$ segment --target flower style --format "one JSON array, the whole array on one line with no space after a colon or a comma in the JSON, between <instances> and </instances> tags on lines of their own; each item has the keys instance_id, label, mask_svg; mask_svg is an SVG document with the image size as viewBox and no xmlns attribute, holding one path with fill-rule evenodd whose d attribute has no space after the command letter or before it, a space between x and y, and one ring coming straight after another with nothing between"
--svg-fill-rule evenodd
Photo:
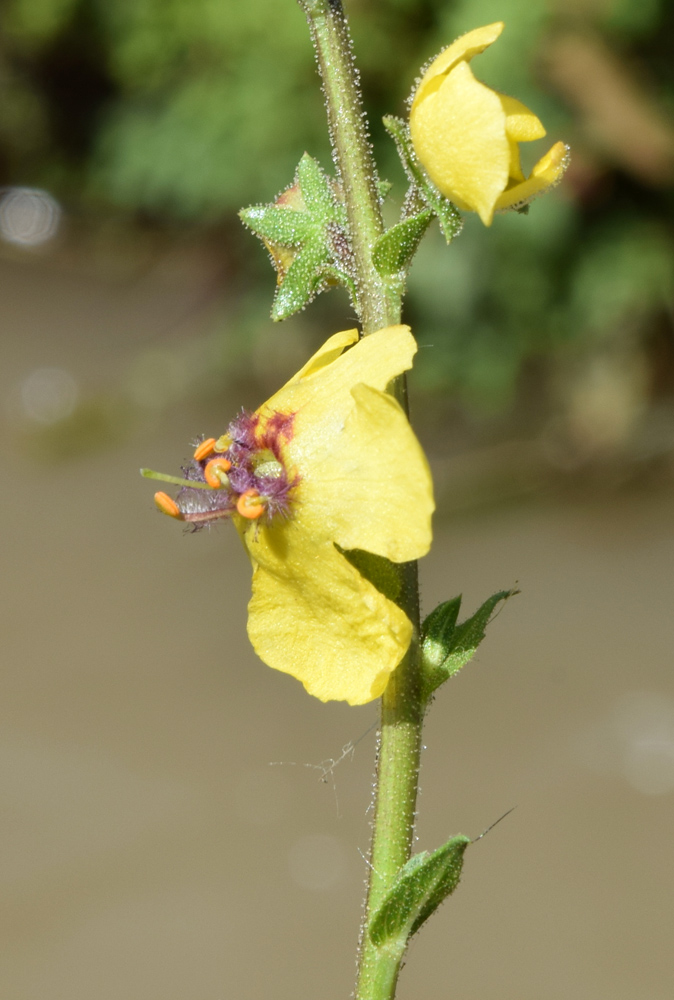
<instances>
[{"instance_id":1,"label":"flower style","mask_svg":"<svg viewBox=\"0 0 674 1000\"><path fill-rule=\"evenodd\" d=\"M409 648L413 626L404 612L361 574L343 553L360 549L400 564L424 556L431 545L432 483L425 456L398 401L384 391L390 380L410 367L417 346L407 326L393 326L359 339L356 329L333 335L288 383L253 414L242 412L230 425L225 436L200 441L176 502L162 492L155 496L160 510L196 526L229 516L233 519L253 564L253 594L249 605L248 634L257 653L267 665L297 677L311 694L323 700L338 699L361 705L381 695L391 674Z\"/></svg>"},{"instance_id":2,"label":"flower style","mask_svg":"<svg viewBox=\"0 0 674 1000\"><path fill-rule=\"evenodd\" d=\"M558 141L535 166L527 179L522 172L518 143L542 138L547 133L540 120L519 101L490 89L475 78L469 65L471 59L482 52L498 38L504 27L502 21L474 30L460 37L434 59L424 74L414 94L410 114L410 132L416 153L431 179L442 193L460 208L477 212L485 225L490 225L495 211L521 206L559 181L568 163L568 147Z\"/></svg>"}]
</instances>

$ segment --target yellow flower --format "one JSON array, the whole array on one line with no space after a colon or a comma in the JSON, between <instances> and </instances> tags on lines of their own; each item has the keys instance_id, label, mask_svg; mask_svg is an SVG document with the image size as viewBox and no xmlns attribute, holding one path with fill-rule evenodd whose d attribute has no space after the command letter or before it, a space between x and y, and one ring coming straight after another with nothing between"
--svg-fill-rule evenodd
<instances>
[{"instance_id":1,"label":"yellow flower","mask_svg":"<svg viewBox=\"0 0 674 1000\"><path fill-rule=\"evenodd\" d=\"M415 93L410 112L410 131L416 153L431 179L442 193L460 208L477 212L485 225L490 225L495 211L519 206L558 182L568 164L568 148L558 141L534 167L529 178L525 178L521 168L518 143L542 138L546 133L541 121L519 101L490 89L475 78L469 65L471 59L482 52L498 38L504 26L501 21L466 33L440 53L425 72Z\"/></svg>"},{"instance_id":2,"label":"yellow flower","mask_svg":"<svg viewBox=\"0 0 674 1000\"><path fill-rule=\"evenodd\" d=\"M399 563L417 559L427 553L431 542L432 484L426 459L401 406L384 389L393 378L411 367L416 345L408 327L395 325L359 339L357 329L333 335L288 383L253 414L241 413L220 440L210 438L198 445L187 483L174 502L162 492L156 498L161 511L197 525L232 516L253 564L253 594L249 605L248 636L263 662L300 680L309 693L325 701L333 698L360 705L378 697L410 645L413 625L403 611L360 574L340 550L363 550Z\"/></svg>"}]
</instances>

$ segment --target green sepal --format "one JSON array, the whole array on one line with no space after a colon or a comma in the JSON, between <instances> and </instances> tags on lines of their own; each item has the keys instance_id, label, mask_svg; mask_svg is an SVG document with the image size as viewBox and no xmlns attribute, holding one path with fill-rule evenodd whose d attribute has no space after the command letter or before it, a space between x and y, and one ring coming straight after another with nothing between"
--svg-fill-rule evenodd
<instances>
[{"instance_id":1,"label":"green sepal","mask_svg":"<svg viewBox=\"0 0 674 1000\"><path fill-rule=\"evenodd\" d=\"M431 209L426 209L417 214L412 216L393 226L377 239L374 245L372 256L375 268L382 277L387 277L406 272L431 221L434 213Z\"/></svg>"},{"instance_id":2,"label":"green sepal","mask_svg":"<svg viewBox=\"0 0 674 1000\"><path fill-rule=\"evenodd\" d=\"M339 186L324 173L317 161L305 153L298 166L293 184L283 192L274 204L252 206L240 211L239 217L263 242L269 251L277 273L278 282L271 313L272 319L279 322L305 307L317 294L330 286L343 285L348 289L352 302L356 304L356 288L346 211Z\"/></svg>"},{"instance_id":3,"label":"green sepal","mask_svg":"<svg viewBox=\"0 0 674 1000\"><path fill-rule=\"evenodd\" d=\"M468 836L457 835L432 853L423 852L412 857L402 869L388 895L372 917L369 926L369 935L375 946L402 954L410 938L456 888L460 880L465 849L472 842Z\"/></svg>"},{"instance_id":4,"label":"green sepal","mask_svg":"<svg viewBox=\"0 0 674 1000\"><path fill-rule=\"evenodd\" d=\"M296 181L299 186L306 208L307 213L317 222L326 223L346 216L345 210L337 201L329 179L323 171L317 161L306 153L301 158L296 174Z\"/></svg>"},{"instance_id":5,"label":"green sepal","mask_svg":"<svg viewBox=\"0 0 674 1000\"><path fill-rule=\"evenodd\" d=\"M437 217L442 232L448 244L456 237L461 230L463 222L458 210L454 204L441 193L428 177L413 148L407 123L393 116L384 116L383 121L384 125L396 144L402 163L411 185Z\"/></svg>"},{"instance_id":6,"label":"green sepal","mask_svg":"<svg viewBox=\"0 0 674 1000\"><path fill-rule=\"evenodd\" d=\"M313 237L316 225L307 212L299 211L288 206L266 206L258 205L240 211L239 215L243 222L257 235L266 242L290 248L300 247L305 242Z\"/></svg>"},{"instance_id":7,"label":"green sepal","mask_svg":"<svg viewBox=\"0 0 674 1000\"><path fill-rule=\"evenodd\" d=\"M313 299L325 282L324 269L329 262L321 247L310 243L294 259L277 287L272 306L271 317L274 321L279 321L287 318L303 308L307 303Z\"/></svg>"},{"instance_id":8,"label":"green sepal","mask_svg":"<svg viewBox=\"0 0 674 1000\"><path fill-rule=\"evenodd\" d=\"M472 658L485 635L485 629L497 604L517 594L517 589L495 593L469 618L457 626L462 596L442 603L426 618L422 626L421 647L423 694L425 701L443 683L462 668Z\"/></svg>"}]
</instances>

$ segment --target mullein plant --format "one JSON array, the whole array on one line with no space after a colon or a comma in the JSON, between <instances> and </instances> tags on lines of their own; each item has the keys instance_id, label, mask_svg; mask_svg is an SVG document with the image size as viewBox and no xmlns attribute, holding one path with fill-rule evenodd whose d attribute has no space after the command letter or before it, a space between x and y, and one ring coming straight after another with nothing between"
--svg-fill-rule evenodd
<instances>
[{"instance_id":1,"label":"mullein plant","mask_svg":"<svg viewBox=\"0 0 674 1000\"><path fill-rule=\"evenodd\" d=\"M292 182L273 204L244 208L240 218L266 245L278 276L271 317L280 321L306 306L321 291L340 284L348 291L361 328L333 334L292 379L254 412L240 411L218 437L198 438L191 462L179 477L142 470L144 475L180 486L176 499L161 491L154 496L158 509L196 530L227 518L235 524L254 568L247 629L254 648L265 664L296 677L313 697L358 705L381 698L376 799L365 912L359 948L357 1000L389 1000L394 997L401 962L409 940L457 886L470 837L455 835L433 852L412 853L423 718L438 688L472 658L495 607L513 591L495 593L470 617L459 624L460 596L442 603L421 622L416 561L429 552L434 501L429 466L408 420L405 372L411 368L417 345L409 328L400 323L406 275L424 233L435 217L448 243L461 232L461 211L474 211L488 227L496 211L525 209L531 199L560 181L568 159L568 149L558 141L525 178L520 165L519 144L545 135L541 121L519 101L490 89L475 78L469 63L501 35L501 22L479 28L454 41L423 70L410 101L409 120L387 117L384 124L397 145L409 183L399 222L385 230L381 210L388 186L379 181L369 142L346 18L338 0L300 0L311 30L325 97L336 172L333 178L305 153Z\"/></svg>"}]
</instances>

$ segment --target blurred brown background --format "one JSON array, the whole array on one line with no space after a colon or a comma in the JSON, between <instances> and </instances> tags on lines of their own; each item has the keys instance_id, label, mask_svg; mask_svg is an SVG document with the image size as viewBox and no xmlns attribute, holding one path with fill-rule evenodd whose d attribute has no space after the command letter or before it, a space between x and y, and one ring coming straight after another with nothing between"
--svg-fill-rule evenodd
<instances>
[{"instance_id":1,"label":"blurred brown background","mask_svg":"<svg viewBox=\"0 0 674 1000\"><path fill-rule=\"evenodd\" d=\"M293 3L126 2L105 6L90 0L10 0L0 13L0 227L2 531L2 719L0 733L1 996L13 1000L239 1000L349 997L368 842L376 706L323 705L255 659L244 635L250 570L233 530L188 535L154 512L141 464L175 472L197 433L219 433L240 405L258 405L328 333L353 324L346 299L334 292L279 328L267 321L274 279L258 246L240 229L234 211L281 191L305 148L330 164L306 28ZM408 311L422 346L413 384L413 415L434 466L439 497L436 547L423 566L424 610L462 591L466 613L499 588L522 588L494 622L474 663L440 693L429 717L420 802L419 848L431 849L456 831L475 836L514 804L516 811L468 852L463 884L410 948L400 1000L670 1000L673 984L674 684L672 680L674 534L673 141L672 9L668 3L592 0L569 4L359 0L350 9L381 162L399 204L405 186L377 122L383 112L400 113L420 63L463 30L501 17L508 23L504 37L474 65L478 76L527 102L575 152L568 182L524 216L500 216L488 232L473 218L452 248L431 234L412 273Z\"/></svg>"}]
</instances>

